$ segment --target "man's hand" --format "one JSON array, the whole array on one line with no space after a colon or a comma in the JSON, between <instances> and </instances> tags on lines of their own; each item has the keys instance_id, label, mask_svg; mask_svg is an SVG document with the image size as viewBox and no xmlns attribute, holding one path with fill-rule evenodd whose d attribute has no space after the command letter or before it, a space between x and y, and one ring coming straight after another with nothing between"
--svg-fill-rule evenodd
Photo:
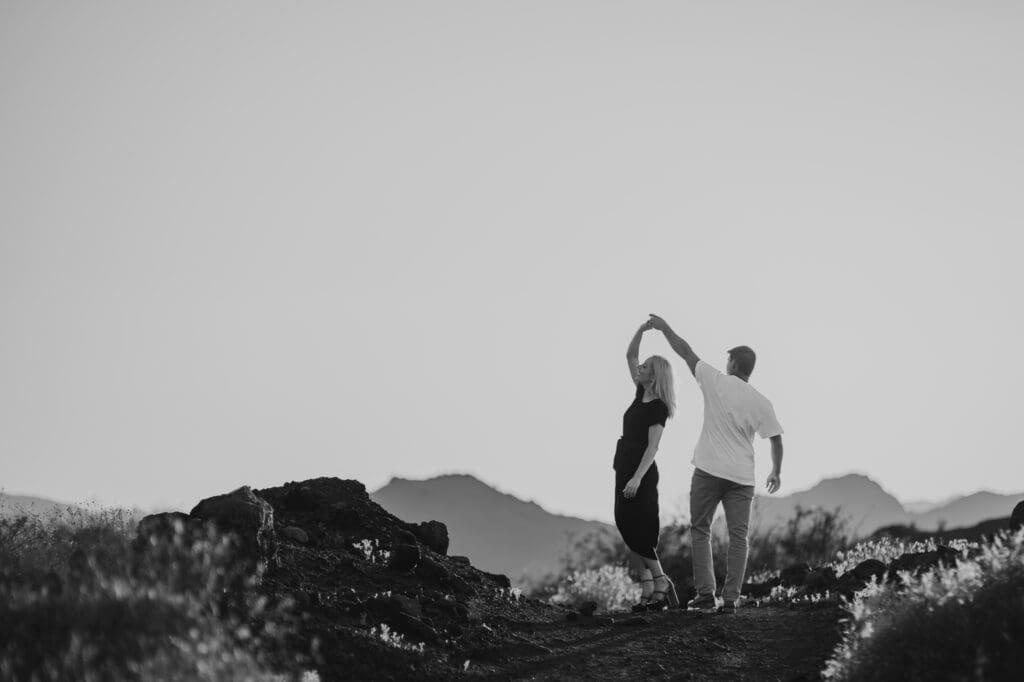
<instances>
[{"instance_id":1,"label":"man's hand","mask_svg":"<svg viewBox=\"0 0 1024 682\"><path fill-rule=\"evenodd\" d=\"M774 494L780 488L781 484L780 475L777 471L773 470L769 475L766 483L769 494Z\"/></svg>"},{"instance_id":2,"label":"man's hand","mask_svg":"<svg viewBox=\"0 0 1024 682\"><path fill-rule=\"evenodd\" d=\"M653 314L649 314L650 317L649 322L652 328L664 332L668 327L667 322L661 317L657 315Z\"/></svg>"},{"instance_id":3,"label":"man's hand","mask_svg":"<svg viewBox=\"0 0 1024 682\"><path fill-rule=\"evenodd\" d=\"M636 495L642 479L635 476L629 480L623 490L623 494L626 499L631 499Z\"/></svg>"}]
</instances>

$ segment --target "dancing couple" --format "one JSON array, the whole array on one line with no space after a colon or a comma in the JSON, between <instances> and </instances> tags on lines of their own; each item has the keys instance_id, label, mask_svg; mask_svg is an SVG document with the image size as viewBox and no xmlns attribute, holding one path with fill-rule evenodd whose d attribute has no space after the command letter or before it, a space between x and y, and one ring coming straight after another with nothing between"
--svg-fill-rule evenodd
<instances>
[{"instance_id":1,"label":"dancing couple","mask_svg":"<svg viewBox=\"0 0 1024 682\"><path fill-rule=\"evenodd\" d=\"M640 575L642 598L633 611L660 610L680 605L673 582L666 576L656 553L660 529L657 485L659 476L655 459L666 422L676 412L672 367L665 358L655 355L639 364L639 348L644 332L659 330L676 353L683 358L703 393L705 421L694 451L690 503L693 580L698 595L686 605L691 610L736 613L747 560L749 516L754 493L754 433L771 440L772 469L767 479L768 493L775 493L781 485L782 431L770 402L748 383L757 357L747 345L729 349L724 374L699 358L686 341L677 335L663 318L653 314L636 332L627 349L627 365L636 387L635 398L623 415L623 431L615 449L615 522L630 553L631 568ZM727 570L720 602L717 597L710 536L715 511L720 503L724 507L729 535Z\"/></svg>"}]
</instances>

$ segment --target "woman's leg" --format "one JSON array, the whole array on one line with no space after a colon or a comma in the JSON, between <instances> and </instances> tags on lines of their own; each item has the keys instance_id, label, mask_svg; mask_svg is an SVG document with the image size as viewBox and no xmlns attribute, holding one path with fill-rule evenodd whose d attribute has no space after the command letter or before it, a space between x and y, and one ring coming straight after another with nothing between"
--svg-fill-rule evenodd
<instances>
[{"instance_id":1,"label":"woman's leg","mask_svg":"<svg viewBox=\"0 0 1024 682\"><path fill-rule=\"evenodd\" d=\"M639 576L639 582L641 589L641 603L646 602L650 597L655 587L652 578L652 574L646 562L645 558L633 551L630 551L629 558L629 562L633 573Z\"/></svg>"}]
</instances>

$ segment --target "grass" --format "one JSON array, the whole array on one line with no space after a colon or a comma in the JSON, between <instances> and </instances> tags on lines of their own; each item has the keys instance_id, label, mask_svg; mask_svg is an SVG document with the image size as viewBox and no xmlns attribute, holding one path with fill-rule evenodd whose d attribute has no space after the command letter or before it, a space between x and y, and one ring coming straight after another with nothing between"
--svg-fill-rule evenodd
<instances>
[{"instance_id":1,"label":"grass","mask_svg":"<svg viewBox=\"0 0 1024 682\"><path fill-rule=\"evenodd\" d=\"M137 541L134 536L139 513L120 509L71 509L49 518L23 516L0 519L0 679L35 680L164 680L281 679L271 671L268 656L278 651L291 626L288 603L272 604L260 596L238 556L235 540L212 531L189 531L179 524L167 538Z\"/></svg>"},{"instance_id":2,"label":"grass","mask_svg":"<svg viewBox=\"0 0 1024 682\"><path fill-rule=\"evenodd\" d=\"M967 547L955 566L937 567L917 577L904 572L901 583L874 583L858 594L848 606L849 615L842 641L823 672L826 679L847 682L887 679L914 680L1017 680L1024 665L1024 532L999 536L991 544ZM865 553L877 548L863 547L857 551Z\"/></svg>"}]
</instances>

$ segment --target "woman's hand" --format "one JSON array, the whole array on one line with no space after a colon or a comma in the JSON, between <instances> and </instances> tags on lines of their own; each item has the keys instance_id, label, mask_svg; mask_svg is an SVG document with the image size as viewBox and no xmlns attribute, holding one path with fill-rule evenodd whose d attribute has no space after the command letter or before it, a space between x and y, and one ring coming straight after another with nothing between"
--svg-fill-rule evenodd
<instances>
[{"instance_id":1,"label":"woman's hand","mask_svg":"<svg viewBox=\"0 0 1024 682\"><path fill-rule=\"evenodd\" d=\"M623 490L623 494L626 499L634 498L640 486L642 479L641 477L633 476L627 483Z\"/></svg>"}]
</instances>

